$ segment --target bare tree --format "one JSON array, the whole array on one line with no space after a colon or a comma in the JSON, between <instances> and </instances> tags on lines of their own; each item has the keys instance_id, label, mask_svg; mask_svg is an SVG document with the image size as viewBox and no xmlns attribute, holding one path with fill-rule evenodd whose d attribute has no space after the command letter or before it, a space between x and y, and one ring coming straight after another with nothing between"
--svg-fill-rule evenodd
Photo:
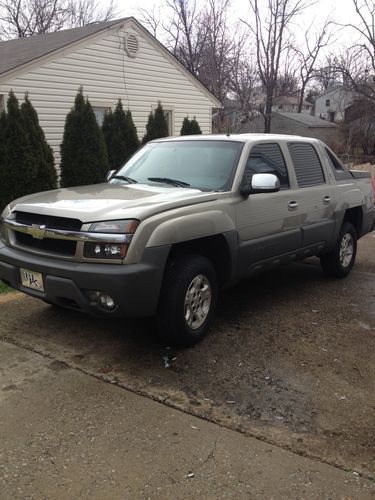
<instances>
[{"instance_id":1,"label":"bare tree","mask_svg":"<svg viewBox=\"0 0 375 500\"><path fill-rule=\"evenodd\" d=\"M298 87L299 83L295 71L288 71L286 72L280 72L277 81L275 88L274 97L287 96L295 96L298 92Z\"/></svg>"},{"instance_id":2,"label":"bare tree","mask_svg":"<svg viewBox=\"0 0 375 500\"><path fill-rule=\"evenodd\" d=\"M107 20L116 16L116 10L113 1L104 9L101 8L99 2L87 0L0 0L0 36L5 39L30 36L45 33L58 31L64 28L80 26L99 20Z\"/></svg>"},{"instance_id":3,"label":"bare tree","mask_svg":"<svg viewBox=\"0 0 375 500\"><path fill-rule=\"evenodd\" d=\"M335 63L336 55L330 54L320 65L315 67L313 74L313 79L315 83L317 94L322 93L326 91L336 83L342 83L340 75L338 75L335 69Z\"/></svg>"},{"instance_id":4,"label":"bare tree","mask_svg":"<svg viewBox=\"0 0 375 500\"><path fill-rule=\"evenodd\" d=\"M159 38L159 32L162 26L161 17L160 7L156 8L155 6L150 10L143 8L138 9L137 19L141 22L142 25L146 27L155 38Z\"/></svg>"},{"instance_id":5,"label":"bare tree","mask_svg":"<svg viewBox=\"0 0 375 500\"><path fill-rule=\"evenodd\" d=\"M75 27L84 26L91 23L99 21L108 21L117 17L118 15L117 7L114 0L107 2L105 7L102 6L100 1L90 0L69 0L67 4L68 16L68 22L71 27Z\"/></svg>"},{"instance_id":6,"label":"bare tree","mask_svg":"<svg viewBox=\"0 0 375 500\"><path fill-rule=\"evenodd\" d=\"M359 44L354 46L362 49L363 54L367 57L370 66L375 73L375 3L371 0L353 0L353 3L360 22L355 24L351 24L347 25L359 33L360 39Z\"/></svg>"},{"instance_id":7,"label":"bare tree","mask_svg":"<svg viewBox=\"0 0 375 500\"><path fill-rule=\"evenodd\" d=\"M280 66L283 54L287 51L289 44L289 34L288 29L293 19L307 7L303 0L268 0L266 13L260 8L258 0L249 0L251 13L254 15L254 25L244 21L250 30L254 37L256 49L257 63L259 75L266 93L266 99L265 108L263 112L265 126L264 129L267 134L271 129L271 119L273 100L279 74Z\"/></svg>"},{"instance_id":8,"label":"bare tree","mask_svg":"<svg viewBox=\"0 0 375 500\"><path fill-rule=\"evenodd\" d=\"M205 22L203 10L198 9L196 0L167 0L166 4L169 9L169 15L166 22L163 25L167 38L167 44L174 54L191 73L196 76L202 63L202 55L207 39L207 26Z\"/></svg>"},{"instance_id":9,"label":"bare tree","mask_svg":"<svg viewBox=\"0 0 375 500\"><path fill-rule=\"evenodd\" d=\"M232 69L230 73L229 88L230 93L239 104L241 108L242 120L246 121L257 114L262 95L262 90L257 71L255 55L245 49L245 37L241 37L234 54Z\"/></svg>"},{"instance_id":10,"label":"bare tree","mask_svg":"<svg viewBox=\"0 0 375 500\"><path fill-rule=\"evenodd\" d=\"M358 35L358 40L345 51L334 57L333 65L334 71L342 76L344 86L348 88L372 102L375 102L375 3L371 0L352 0L357 16L358 22L345 25L350 28Z\"/></svg>"},{"instance_id":11,"label":"bare tree","mask_svg":"<svg viewBox=\"0 0 375 500\"><path fill-rule=\"evenodd\" d=\"M299 83L297 75L298 69L296 65L296 61L295 52L288 48L285 52L282 59L279 70L276 84L274 92L274 97L285 96L293 96L297 95Z\"/></svg>"},{"instance_id":12,"label":"bare tree","mask_svg":"<svg viewBox=\"0 0 375 500\"><path fill-rule=\"evenodd\" d=\"M221 101L228 95L233 77L233 68L236 61L238 61L236 50L240 42L235 40L235 33L229 23L227 14L230 0L207 0L205 4L201 3L196 0L166 0L162 21L159 11L148 12L139 9L141 20L150 30L153 34L157 34L167 47L191 73L195 76Z\"/></svg>"},{"instance_id":13,"label":"bare tree","mask_svg":"<svg viewBox=\"0 0 375 500\"><path fill-rule=\"evenodd\" d=\"M315 20L306 31L304 37L304 45L302 48L298 48L297 44L294 45L294 50L296 54L299 68L300 88L299 93L298 114L302 112L304 97L307 85L313 77L317 60L322 48L326 47L329 44L331 36L329 29L332 21L326 20L318 32L314 34L312 33L312 29L315 24Z\"/></svg>"},{"instance_id":14,"label":"bare tree","mask_svg":"<svg viewBox=\"0 0 375 500\"><path fill-rule=\"evenodd\" d=\"M198 6L196 0L165 0L163 15L160 7L149 10L142 8L138 8L138 17L142 24L157 38L161 40L167 47L194 76L197 76L199 68L202 63L202 56L207 37L207 27L204 9Z\"/></svg>"},{"instance_id":15,"label":"bare tree","mask_svg":"<svg viewBox=\"0 0 375 500\"><path fill-rule=\"evenodd\" d=\"M67 17L67 11L62 6L60 0L0 0L0 33L3 38L25 37L37 34L60 30L66 21Z\"/></svg>"},{"instance_id":16,"label":"bare tree","mask_svg":"<svg viewBox=\"0 0 375 500\"><path fill-rule=\"evenodd\" d=\"M341 131L346 139L346 143L348 147L348 153L357 151L360 147L365 155L373 155L375 150L375 103L365 98L360 98L352 105L347 108L345 115L345 119L341 125Z\"/></svg>"},{"instance_id":17,"label":"bare tree","mask_svg":"<svg viewBox=\"0 0 375 500\"><path fill-rule=\"evenodd\" d=\"M285 96L296 96L298 93L298 89L299 83L297 75L298 71L298 68L296 64L296 55L294 51L290 45L284 50L283 56L281 60L276 84L274 93L274 97Z\"/></svg>"},{"instance_id":18,"label":"bare tree","mask_svg":"<svg viewBox=\"0 0 375 500\"><path fill-rule=\"evenodd\" d=\"M238 44L235 40L233 32L229 26L227 15L227 11L229 4L229 0L208 0L206 8L204 12L203 19L204 25L206 29L206 38L202 54L202 63L197 75L200 79L218 99L222 102L228 93L234 65L236 61L236 51Z\"/></svg>"}]
</instances>

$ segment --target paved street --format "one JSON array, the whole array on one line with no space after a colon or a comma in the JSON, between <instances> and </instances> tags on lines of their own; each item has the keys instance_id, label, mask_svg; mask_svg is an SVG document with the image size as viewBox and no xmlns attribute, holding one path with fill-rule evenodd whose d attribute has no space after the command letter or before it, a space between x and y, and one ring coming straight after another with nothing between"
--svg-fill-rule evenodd
<instances>
[{"instance_id":1,"label":"paved street","mask_svg":"<svg viewBox=\"0 0 375 500\"><path fill-rule=\"evenodd\" d=\"M0 499L34 498L63 499L92 498L96 499L137 498L346 498L370 498L375 489L372 482L330 466L302 457L187 414L97 379L61 363L2 341L0 348L2 390L0 402Z\"/></svg>"}]
</instances>

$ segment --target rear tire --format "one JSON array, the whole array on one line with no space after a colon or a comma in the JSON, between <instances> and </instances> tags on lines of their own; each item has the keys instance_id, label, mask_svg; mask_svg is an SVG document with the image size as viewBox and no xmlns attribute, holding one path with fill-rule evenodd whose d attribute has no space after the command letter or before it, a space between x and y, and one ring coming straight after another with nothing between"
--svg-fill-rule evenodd
<instances>
[{"instance_id":1,"label":"rear tire","mask_svg":"<svg viewBox=\"0 0 375 500\"><path fill-rule=\"evenodd\" d=\"M322 268L325 274L331 277L340 278L346 277L350 272L354 264L357 250L357 234L353 225L349 222L344 222L341 229L337 242L333 250L330 252L321 256L320 260Z\"/></svg>"},{"instance_id":2,"label":"rear tire","mask_svg":"<svg viewBox=\"0 0 375 500\"><path fill-rule=\"evenodd\" d=\"M185 347L192 346L203 338L207 332L213 317L216 306L218 293L218 283L216 273L211 263L207 258L197 255L185 255L176 258L167 269L162 287L156 320L159 335L168 342L176 345Z\"/></svg>"}]
</instances>

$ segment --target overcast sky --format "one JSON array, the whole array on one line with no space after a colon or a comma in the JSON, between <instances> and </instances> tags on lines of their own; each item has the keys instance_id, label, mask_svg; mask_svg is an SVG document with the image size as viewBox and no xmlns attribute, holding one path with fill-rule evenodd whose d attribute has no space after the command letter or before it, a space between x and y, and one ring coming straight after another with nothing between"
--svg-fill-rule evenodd
<instances>
[{"instance_id":1,"label":"overcast sky","mask_svg":"<svg viewBox=\"0 0 375 500\"><path fill-rule=\"evenodd\" d=\"M354 24L358 23L357 15L354 8L353 0L312 0L311 4L295 22L293 30L295 40L300 40L303 44L305 32L312 24L312 29L318 30L319 25L323 24L329 15L334 22L345 25L350 23ZM351 28L340 28L338 25L331 28L332 35L330 45L321 51L319 59L323 60L325 56L331 52L340 52L347 47L354 44L358 39L357 32ZM119 16L133 16L139 19L139 7L148 11L159 8L166 3L162 0L118 0ZM251 19L250 16L249 0L232 0L230 16L234 26L238 23L240 18L245 19ZM259 0L259 3L266 5L269 0ZM243 24L240 23L239 29L245 29ZM200 3L204 3L206 0L196 0ZM101 0L104 5L106 0ZM251 51L251 44L249 48Z\"/></svg>"},{"instance_id":2,"label":"overcast sky","mask_svg":"<svg viewBox=\"0 0 375 500\"><path fill-rule=\"evenodd\" d=\"M311 4L302 15L295 24L294 34L297 41L300 40L303 44L304 34L311 24L318 29L318 26L324 22L328 16L334 21L341 24L358 23L357 17L352 0L317 0ZM335 25L331 30L333 34L330 46L325 48L321 53L320 58L331 51L340 52L342 48L352 44L358 40L357 32L350 28L341 28ZM119 12L119 16L132 16L140 18L138 10L140 6L144 9L150 11L165 4L164 0L118 0ZM250 15L249 0L232 0L231 5L231 17L234 26L240 19ZM266 4L268 0L259 0L260 2ZM196 0L200 3L204 3L205 0ZM103 4L107 1L102 0ZM242 23L240 29L242 29Z\"/></svg>"},{"instance_id":3,"label":"overcast sky","mask_svg":"<svg viewBox=\"0 0 375 500\"><path fill-rule=\"evenodd\" d=\"M336 22L342 24L357 23L357 16L353 4L353 0L317 0L306 10L298 21L295 26L295 32L296 38L303 41L304 37L304 31L310 26L313 21L316 26L323 23L328 16ZM165 4L164 0L118 0L119 12L121 16L133 16L137 18L138 10L140 6L147 11ZM358 38L353 29L332 27L334 41L331 42L331 46L326 48L321 55L322 58L325 53L335 49L339 51L343 46L347 46L354 42L354 38ZM231 17L233 24L237 23L240 18L246 18L250 12L248 0L232 0L231 5ZM204 3L204 0L198 0L199 3ZM260 2L266 3L267 0L260 0Z\"/></svg>"},{"instance_id":4,"label":"overcast sky","mask_svg":"<svg viewBox=\"0 0 375 500\"><path fill-rule=\"evenodd\" d=\"M311 6L308 10L305 15L307 18L314 17L322 19L332 12L337 22L344 23L352 22L355 15L353 4L353 0L319 0L316 4ZM137 10L139 6L147 10L159 5L163 5L164 2L159 0L142 0L141 2L138 0L125 0L122 2L119 0L119 6L124 6L120 8L122 15L126 16L130 15L137 16ZM232 0L232 9L234 17L244 17L249 10L249 4L248 0Z\"/></svg>"}]
</instances>

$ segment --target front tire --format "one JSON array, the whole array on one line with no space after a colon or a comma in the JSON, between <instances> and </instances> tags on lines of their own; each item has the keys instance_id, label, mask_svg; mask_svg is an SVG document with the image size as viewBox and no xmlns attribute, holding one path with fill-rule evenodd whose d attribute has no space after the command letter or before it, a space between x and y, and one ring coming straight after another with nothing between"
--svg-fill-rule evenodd
<instances>
[{"instance_id":1,"label":"front tire","mask_svg":"<svg viewBox=\"0 0 375 500\"><path fill-rule=\"evenodd\" d=\"M211 263L207 258L197 255L186 255L175 258L167 269L161 292L158 310L156 318L159 335L164 339L172 344L187 347L193 345L202 339L208 330L215 311L218 293L218 285L216 273Z\"/></svg>"},{"instance_id":2,"label":"front tire","mask_svg":"<svg viewBox=\"0 0 375 500\"><path fill-rule=\"evenodd\" d=\"M357 234L353 225L349 222L344 222L340 232L340 234L334 249L330 252L321 256L320 259L322 268L326 275L337 278L344 278L350 273L355 261L357 249Z\"/></svg>"}]
</instances>

